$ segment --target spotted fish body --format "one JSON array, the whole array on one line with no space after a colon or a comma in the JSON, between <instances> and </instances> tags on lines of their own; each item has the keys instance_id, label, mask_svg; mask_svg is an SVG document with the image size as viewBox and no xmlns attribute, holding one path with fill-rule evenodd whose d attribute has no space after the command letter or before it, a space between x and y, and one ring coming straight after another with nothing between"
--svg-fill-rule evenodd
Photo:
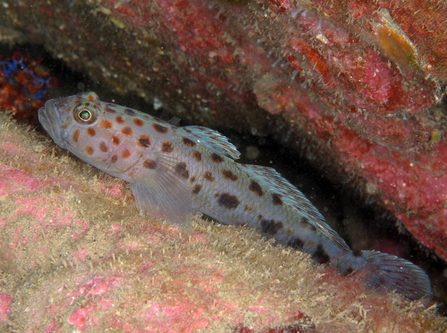
<instances>
[{"instance_id":1,"label":"spotted fish body","mask_svg":"<svg viewBox=\"0 0 447 333\"><path fill-rule=\"evenodd\" d=\"M111 175L129 182L138 207L150 214L184 227L189 226L192 211L197 210L225 224L244 224L257 229L264 235L299 250L309 253L320 263L327 263L337 267L341 274L362 271L370 285L384 286L390 290L395 290L412 299L423 297L431 292L429 279L423 270L409 262L394 256L374 251L352 251L342 238L324 222L324 218L303 194L271 168L235 163L240 153L224 136L208 128L197 126L178 127L133 109L100 101L96 93L82 93L77 95L48 101L39 111L40 123L58 145L68 150L84 161Z\"/></svg>"}]
</instances>

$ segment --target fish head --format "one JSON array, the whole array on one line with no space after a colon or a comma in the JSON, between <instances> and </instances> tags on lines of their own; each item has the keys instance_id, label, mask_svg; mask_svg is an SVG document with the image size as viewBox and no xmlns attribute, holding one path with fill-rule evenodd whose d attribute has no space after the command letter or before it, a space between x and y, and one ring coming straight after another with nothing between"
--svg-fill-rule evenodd
<instances>
[{"instance_id":1,"label":"fish head","mask_svg":"<svg viewBox=\"0 0 447 333\"><path fill-rule=\"evenodd\" d=\"M120 132L121 125L115 122L116 114L120 113L120 109L112 110L114 104L107 103L100 101L98 95L93 92L87 92L68 97L59 98L47 101L44 107L38 111L39 121L50 136L59 146L68 150L82 160L110 174L123 178L121 174L134 166L140 155L136 153L131 140Z\"/></svg>"}]
</instances>

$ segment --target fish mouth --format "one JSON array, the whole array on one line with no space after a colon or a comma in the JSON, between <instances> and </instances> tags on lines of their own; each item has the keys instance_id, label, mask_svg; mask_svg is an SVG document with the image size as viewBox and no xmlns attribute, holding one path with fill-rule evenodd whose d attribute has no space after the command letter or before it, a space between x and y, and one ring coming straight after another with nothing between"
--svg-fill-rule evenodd
<instances>
[{"instance_id":1,"label":"fish mouth","mask_svg":"<svg viewBox=\"0 0 447 333\"><path fill-rule=\"evenodd\" d=\"M38 117L39 121L45 130L56 143L60 146L65 148L66 144L64 139L66 139L67 131L63 129L62 125L62 121L60 119L60 115L58 109L66 104L66 101L62 98L58 98L56 99L48 100L45 104L45 106L39 109L38 113Z\"/></svg>"}]
</instances>

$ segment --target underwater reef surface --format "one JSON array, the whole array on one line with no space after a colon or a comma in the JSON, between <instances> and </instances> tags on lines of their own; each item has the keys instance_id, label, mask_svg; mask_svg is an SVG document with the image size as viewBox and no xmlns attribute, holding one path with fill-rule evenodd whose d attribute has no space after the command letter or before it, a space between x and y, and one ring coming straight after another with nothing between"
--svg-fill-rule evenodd
<instances>
[{"instance_id":1,"label":"underwater reef surface","mask_svg":"<svg viewBox=\"0 0 447 333\"><path fill-rule=\"evenodd\" d=\"M6 36L26 36L30 42L43 44L58 58L74 69L81 69L101 84L110 86L119 94L134 93L190 122L199 123L216 129L228 127L261 135L272 135L289 148L300 151L329 177L349 184L366 198L389 210L421 243L433 250L441 258L447 261L447 143L444 131L446 118L443 88L447 73L447 2L415 0L381 2L345 0L327 1L295 1L281 0L261 1L159 0L155 1L93 0L86 1L6 0L2 4L0 32Z\"/></svg>"},{"instance_id":2,"label":"underwater reef surface","mask_svg":"<svg viewBox=\"0 0 447 333\"><path fill-rule=\"evenodd\" d=\"M356 276L342 277L333 269L313 264L308 255L280 246L275 246L247 228L224 226L196 217L191 230L181 230L138 213L128 185L79 161L57 146L45 136L13 120L8 114L0 113L0 212L0 331L64 332L93 332L111 330L126 332L367 332L375 331L400 332L435 332L447 329L446 319L436 314L436 307L425 300L411 302L396 294L367 289Z\"/></svg>"}]
</instances>

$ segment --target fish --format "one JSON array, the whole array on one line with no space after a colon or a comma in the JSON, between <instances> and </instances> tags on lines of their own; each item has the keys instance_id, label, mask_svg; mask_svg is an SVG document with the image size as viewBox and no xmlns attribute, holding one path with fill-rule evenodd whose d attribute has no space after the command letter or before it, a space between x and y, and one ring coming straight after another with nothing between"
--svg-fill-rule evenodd
<instances>
[{"instance_id":1,"label":"fish","mask_svg":"<svg viewBox=\"0 0 447 333\"><path fill-rule=\"evenodd\" d=\"M237 163L240 153L228 139L217 131L201 126L177 126L134 109L102 101L95 92L84 92L76 95L49 100L38 112L39 122L56 144L69 151L83 161L113 176L127 181L130 185L137 207L148 214L183 228L190 228L193 213L198 211L224 224L233 225L244 225L256 229L264 236L297 250L309 253L316 262L334 267L344 276L360 273L370 287L383 287L390 291L395 291L412 300L431 296L431 285L428 276L419 266L397 256L370 250L351 250L347 244L325 221L324 217L300 191L271 167Z\"/></svg>"}]
</instances>

